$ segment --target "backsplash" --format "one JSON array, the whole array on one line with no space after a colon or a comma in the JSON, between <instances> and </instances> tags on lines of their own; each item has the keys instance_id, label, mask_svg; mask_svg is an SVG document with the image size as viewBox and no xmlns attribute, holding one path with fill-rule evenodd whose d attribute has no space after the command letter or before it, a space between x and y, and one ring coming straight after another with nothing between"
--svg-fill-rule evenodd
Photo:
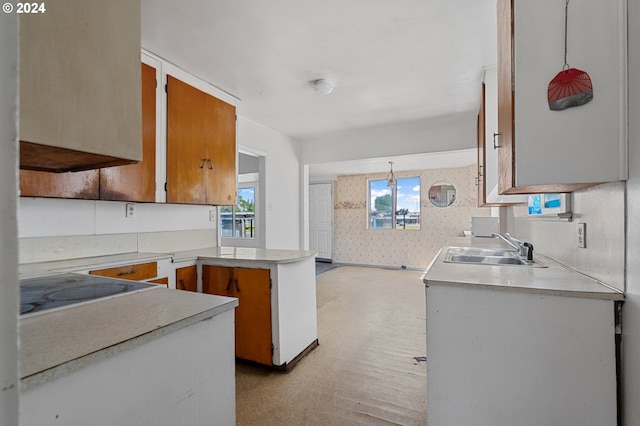
<instances>
[{"instance_id":1,"label":"backsplash","mask_svg":"<svg viewBox=\"0 0 640 426\"><path fill-rule=\"evenodd\" d=\"M43 262L83 257L99 256L140 251L169 253L175 251L217 246L216 220L210 221L210 211L215 207L208 206L172 205L157 203L136 203L136 218L125 218L125 203L119 202L33 198L20 198L18 213L19 263Z\"/></svg>"},{"instance_id":2,"label":"backsplash","mask_svg":"<svg viewBox=\"0 0 640 426\"><path fill-rule=\"evenodd\" d=\"M507 228L515 237L529 241L534 245L534 252L546 255L576 270L599 280L624 292L625 279L625 182L615 182L600 185L572 193L571 202L573 217L572 222L528 218L526 206L518 206L507 209ZM587 248L578 248L578 223L586 223Z\"/></svg>"},{"instance_id":3,"label":"backsplash","mask_svg":"<svg viewBox=\"0 0 640 426\"><path fill-rule=\"evenodd\" d=\"M420 206L421 210L421 226L419 230L367 229L367 179L386 179L386 173L380 174L340 176L334 184L334 247L333 262L396 267L404 266L418 268L426 268L440 248L449 238L463 235L463 230L470 230L471 216L490 216L491 209L477 207L477 186L473 183L476 172L476 165L466 167L446 169L436 169L396 173L396 178L419 176L421 184ZM444 208L434 207L427 196L430 185L443 181L451 183L456 187L456 200L451 206Z\"/></svg>"}]
</instances>

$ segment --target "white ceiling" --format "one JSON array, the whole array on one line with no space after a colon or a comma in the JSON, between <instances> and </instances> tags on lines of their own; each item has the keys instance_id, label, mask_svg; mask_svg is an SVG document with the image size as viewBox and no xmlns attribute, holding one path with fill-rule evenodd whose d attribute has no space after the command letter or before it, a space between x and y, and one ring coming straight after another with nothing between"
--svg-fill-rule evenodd
<instances>
[{"instance_id":1,"label":"white ceiling","mask_svg":"<svg viewBox=\"0 0 640 426\"><path fill-rule=\"evenodd\" d=\"M321 134L419 120L478 110L482 67L496 62L495 29L495 0L325 0L321 2L307 0L142 0L142 46L149 51L183 68L240 99L239 110L243 116L299 140L315 137ZM325 96L314 92L311 81L325 77L335 86L333 93Z\"/></svg>"}]
</instances>

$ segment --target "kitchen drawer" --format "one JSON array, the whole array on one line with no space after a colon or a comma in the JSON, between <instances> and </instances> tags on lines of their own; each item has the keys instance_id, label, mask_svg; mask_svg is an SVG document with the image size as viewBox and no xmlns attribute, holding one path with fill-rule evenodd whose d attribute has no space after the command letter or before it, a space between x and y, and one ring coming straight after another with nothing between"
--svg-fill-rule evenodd
<instances>
[{"instance_id":1,"label":"kitchen drawer","mask_svg":"<svg viewBox=\"0 0 640 426\"><path fill-rule=\"evenodd\" d=\"M145 280L157 277L157 262L149 262L147 263L137 264L90 271L89 274L114 278L118 278L138 281L141 280Z\"/></svg>"}]
</instances>

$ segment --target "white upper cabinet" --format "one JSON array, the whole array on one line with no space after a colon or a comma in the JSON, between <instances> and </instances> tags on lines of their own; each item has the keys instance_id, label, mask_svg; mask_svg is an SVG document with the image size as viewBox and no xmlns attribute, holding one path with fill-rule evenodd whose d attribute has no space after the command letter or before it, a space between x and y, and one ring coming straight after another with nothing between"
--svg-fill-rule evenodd
<instances>
[{"instance_id":1,"label":"white upper cabinet","mask_svg":"<svg viewBox=\"0 0 640 426\"><path fill-rule=\"evenodd\" d=\"M44 4L47 10L37 14L21 14L20 20L20 167L35 170L57 171L78 170L138 162L142 159L141 78L140 60L141 38L141 16L139 0L58 0Z\"/></svg>"},{"instance_id":2,"label":"white upper cabinet","mask_svg":"<svg viewBox=\"0 0 640 426\"><path fill-rule=\"evenodd\" d=\"M498 117L499 127L497 141L500 167L499 190L500 194L554 192L568 192L603 182L626 180L627 173L626 0L590 0L570 1L568 5L567 61L570 66L587 72L593 84L593 100L586 104L558 111L550 110L547 95L549 82L563 69L565 48L565 0L498 0Z\"/></svg>"}]
</instances>

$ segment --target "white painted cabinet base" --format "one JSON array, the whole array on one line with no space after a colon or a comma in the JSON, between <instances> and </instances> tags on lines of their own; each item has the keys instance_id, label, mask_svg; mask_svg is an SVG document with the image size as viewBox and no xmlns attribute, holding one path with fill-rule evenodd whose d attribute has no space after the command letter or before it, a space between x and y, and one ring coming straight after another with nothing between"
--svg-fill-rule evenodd
<instances>
[{"instance_id":1,"label":"white painted cabinet base","mask_svg":"<svg viewBox=\"0 0 640 426\"><path fill-rule=\"evenodd\" d=\"M431 284L426 291L427 329L427 422L429 426L473 425L478 426L548 425L577 426L612 426L617 425L614 302L610 300L530 294L513 291L499 291Z\"/></svg>"},{"instance_id":2,"label":"white painted cabinet base","mask_svg":"<svg viewBox=\"0 0 640 426\"><path fill-rule=\"evenodd\" d=\"M235 397L234 310L229 310L211 318L181 329L149 342L87 366L70 374L29 389L20 394L20 426L60 425L71 426L156 425L235 425Z\"/></svg>"}]
</instances>

